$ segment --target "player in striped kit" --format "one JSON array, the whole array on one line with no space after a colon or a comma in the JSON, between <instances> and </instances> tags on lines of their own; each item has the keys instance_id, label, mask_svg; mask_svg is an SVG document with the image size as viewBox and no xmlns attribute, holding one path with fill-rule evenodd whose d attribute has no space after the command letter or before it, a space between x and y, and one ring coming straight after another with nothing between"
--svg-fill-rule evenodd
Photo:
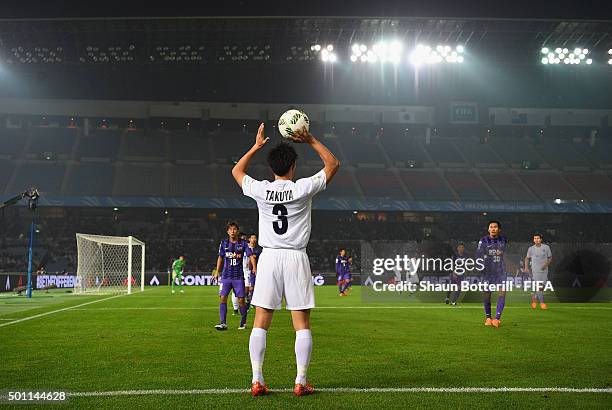
<instances>
[{"instance_id":1,"label":"player in striped kit","mask_svg":"<svg viewBox=\"0 0 612 410\"><path fill-rule=\"evenodd\" d=\"M247 309L249 309L255 285L256 279L257 261L263 249L257 242L257 235L253 232L249 237L248 245L246 253L245 264L245 282L247 293Z\"/></svg>"},{"instance_id":2,"label":"player in striped kit","mask_svg":"<svg viewBox=\"0 0 612 410\"><path fill-rule=\"evenodd\" d=\"M227 298L231 290L237 295L241 316L240 325L238 329L242 330L246 328L247 310L245 300L245 288L243 266L243 258L246 251L247 245L246 241L239 239L238 232L238 226L236 222L228 222L227 227L228 239L222 240L219 247L216 271L220 272L222 288L220 294L220 323L214 327L218 330L227 330L226 318L227 316Z\"/></svg>"},{"instance_id":3,"label":"player in striped kit","mask_svg":"<svg viewBox=\"0 0 612 410\"><path fill-rule=\"evenodd\" d=\"M488 284L501 285L506 281L507 276L505 270L504 255L507 244L507 239L500 235L501 225L499 221L490 221L488 225L488 235L484 237L479 241L475 257L484 259L483 281ZM487 326L499 327L502 313L505 306L505 298L506 290L498 290L498 296L495 319L492 319L491 306L491 292L484 292L483 302L486 317L485 324Z\"/></svg>"},{"instance_id":4,"label":"player in striped kit","mask_svg":"<svg viewBox=\"0 0 612 410\"><path fill-rule=\"evenodd\" d=\"M350 282L350 270L349 259L346 255L346 250L342 248L339 251L339 253L336 258L335 265L336 272L338 279L339 296L346 296L346 290Z\"/></svg>"}]
</instances>

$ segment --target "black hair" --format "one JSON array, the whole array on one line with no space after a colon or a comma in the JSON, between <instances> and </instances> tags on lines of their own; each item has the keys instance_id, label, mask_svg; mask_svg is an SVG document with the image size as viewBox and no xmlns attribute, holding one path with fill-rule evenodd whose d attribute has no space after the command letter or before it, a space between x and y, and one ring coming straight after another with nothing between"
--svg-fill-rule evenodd
<instances>
[{"instance_id":1,"label":"black hair","mask_svg":"<svg viewBox=\"0 0 612 410\"><path fill-rule=\"evenodd\" d=\"M238 235L238 236L242 236L240 237L245 236L247 235L243 232L239 232Z\"/></svg>"},{"instance_id":2,"label":"black hair","mask_svg":"<svg viewBox=\"0 0 612 410\"><path fill-rule=\"evenodd\" d=\"M257 238L257 234L255 233L251 233L247 236L250 238L252 236L256 236Z\"/></svg>"},{"instance_id":3,"label":"black hair","mask_svg":"<svg viewBox=\"0 0 612 410\"><path fill-rule=\"evenodd\" d=\"M267 157L267 161L274 174L278 176L284 176L288 174L291 168L295 163L298 157L296 150L289 144L282 142L270 150Z\"/></svg>"},{"instance_id":4,"label":"black hair","mask_svg":"<svg viewBox=\"0 0 612 410\"><path fill-rule=\"evenodd\" d=\"M466 247L464 246L466 245L462 242L458 242L457 245L457 247L462 246Z\"/></svg>"},{"instance_id":5,"label":"black hair","mask_svg":"<svg viewBox=\"0 0 612 410\"><path fill-rule=\"evenodd\" d=\"M228 221L227 225L226 226L226 230L227 230L232 226L236 227L236 229L239 229L239 226L237 222L233 221Z\"/></svg>"},{"instance_id":6,"label":"black hair","mask_svg":"<svg viewBox=\"0 0 612 410\"><path fill-rule=\"evenodd\" d=\"M532 235L535 237L540 237L540 239L544 239L543 238L542 234L541 234L537 232Z\"/></svg>"},{"instance_id":7,"label":"black hair","mask_svg":"<svg viewBox=\"0 0 612 410\"><path fill-rule=\"evenodd\" d=\"M344 249L346 248L340 248L339 251L339 253L346 250Z\"/></svg>"},{"instance_id":8,"label":"black hair","mask_svg":"<svg viewBox=\"0 0 612 410\"><path fill-rule=\"evenodd\" d=\"M488 222L487 227L494 223L497 224L498 228L501 229L502 227L500 222L496 220L492 220Z\"/></svg>"}]
</instances>

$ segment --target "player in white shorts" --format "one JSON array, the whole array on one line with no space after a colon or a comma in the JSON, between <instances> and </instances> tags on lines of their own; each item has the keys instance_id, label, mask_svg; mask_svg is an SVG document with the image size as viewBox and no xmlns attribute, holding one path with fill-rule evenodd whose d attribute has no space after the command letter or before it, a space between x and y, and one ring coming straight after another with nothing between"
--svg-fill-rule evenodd
<instances>
[{"instance_id":1,"label":"player in white shorts","mask_svg":"<svg viewBox=\"0 0 612 410\"><path fill-rule=\"evenodd\" d=\"M255 180L246 174L250 159L270 140L264 136L264 123L259 128L254 146L233 166L232 175L245 194L257 202L259 218L259 244L264 248L257 262L257 282L251 304L257 307L249 344L249 348L253 374L251 392L253 396L265 395L269 391L264 382L262 370L266 346L266 334L271 323L274 311L280 309L283 296L291 314L296 336L295 347L297 370L294 392L297 396L312 394L313 390L306 378L312 350L312 337L310 329L310 309L314 307L314 290L306 248L309 240L311 229L311 209L313 196L325 189L339 168L339 161L324 145L306 131L297 132L292 142L309 144L319 155L325 167L313 176L293 181L296 168L297 153L290 144L281 143L269 152L267 161L275 176L274 182Z\"/></svg>"}]
</instances>

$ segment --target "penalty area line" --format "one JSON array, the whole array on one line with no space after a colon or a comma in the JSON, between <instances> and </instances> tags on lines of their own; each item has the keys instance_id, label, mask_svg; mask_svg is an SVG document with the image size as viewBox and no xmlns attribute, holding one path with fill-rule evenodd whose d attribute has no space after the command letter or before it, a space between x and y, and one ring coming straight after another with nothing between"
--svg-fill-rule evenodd
<instances>
[{"instance_id":1,"label":"penalty area line","mask_svg":"<svg viewBox=\"0 0 612 410\"><path fill-rule=\"evenodd\" d=\"M26 321L58 313L65 311L79 308L85 306L128 295L126 293L112 296L83 303L73 306L67 307L30 316L18 319L5 323L0 323L0 327L8 326L14 324L20 323Z\"/></svg>"},{"instance_id":2,"label":"penalty area line","mask_svg":"<svg viewBox=\"0 0 612 410\"><path fill-rule=\"evenodd\" d=\"M542 387L538 388L522 387L445 387L439 387L373 388L361 388L339 387L337 388L321 388L315 389L315 392L329 393L511 393L515 392L522 393L601 393L608 394L612 393L612 388L579 388L557 387ZM208 389L176 390L164 389L142 390L99 391L87 392L73 392L67 394L71 397L102 397L125 396L154 395L205 395L228 394L246 394L251 391L248 389L229 388L225 389ZM284 389L269 389L273 393L291 393L294 389L286 388Z\"/></svg>"}]
</instances>

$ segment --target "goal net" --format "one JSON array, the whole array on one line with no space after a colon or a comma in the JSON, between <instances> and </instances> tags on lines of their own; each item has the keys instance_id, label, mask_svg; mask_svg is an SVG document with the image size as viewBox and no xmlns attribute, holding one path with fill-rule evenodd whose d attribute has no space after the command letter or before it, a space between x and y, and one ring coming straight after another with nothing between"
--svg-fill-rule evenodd
<instances>
[{"instance_id":1,"label":"goal net","mask_svg":"<svg viewBox=\"0 0 612 410\"><path fill-rule=\"evenodd\" d=\"M76 233L77 247L77 279L75 285L75 293L121 293L125 292L129 294L136 290L144 291L145 243L131 236L123 237L92 235Z\"/></svg>"}]
</instances>

